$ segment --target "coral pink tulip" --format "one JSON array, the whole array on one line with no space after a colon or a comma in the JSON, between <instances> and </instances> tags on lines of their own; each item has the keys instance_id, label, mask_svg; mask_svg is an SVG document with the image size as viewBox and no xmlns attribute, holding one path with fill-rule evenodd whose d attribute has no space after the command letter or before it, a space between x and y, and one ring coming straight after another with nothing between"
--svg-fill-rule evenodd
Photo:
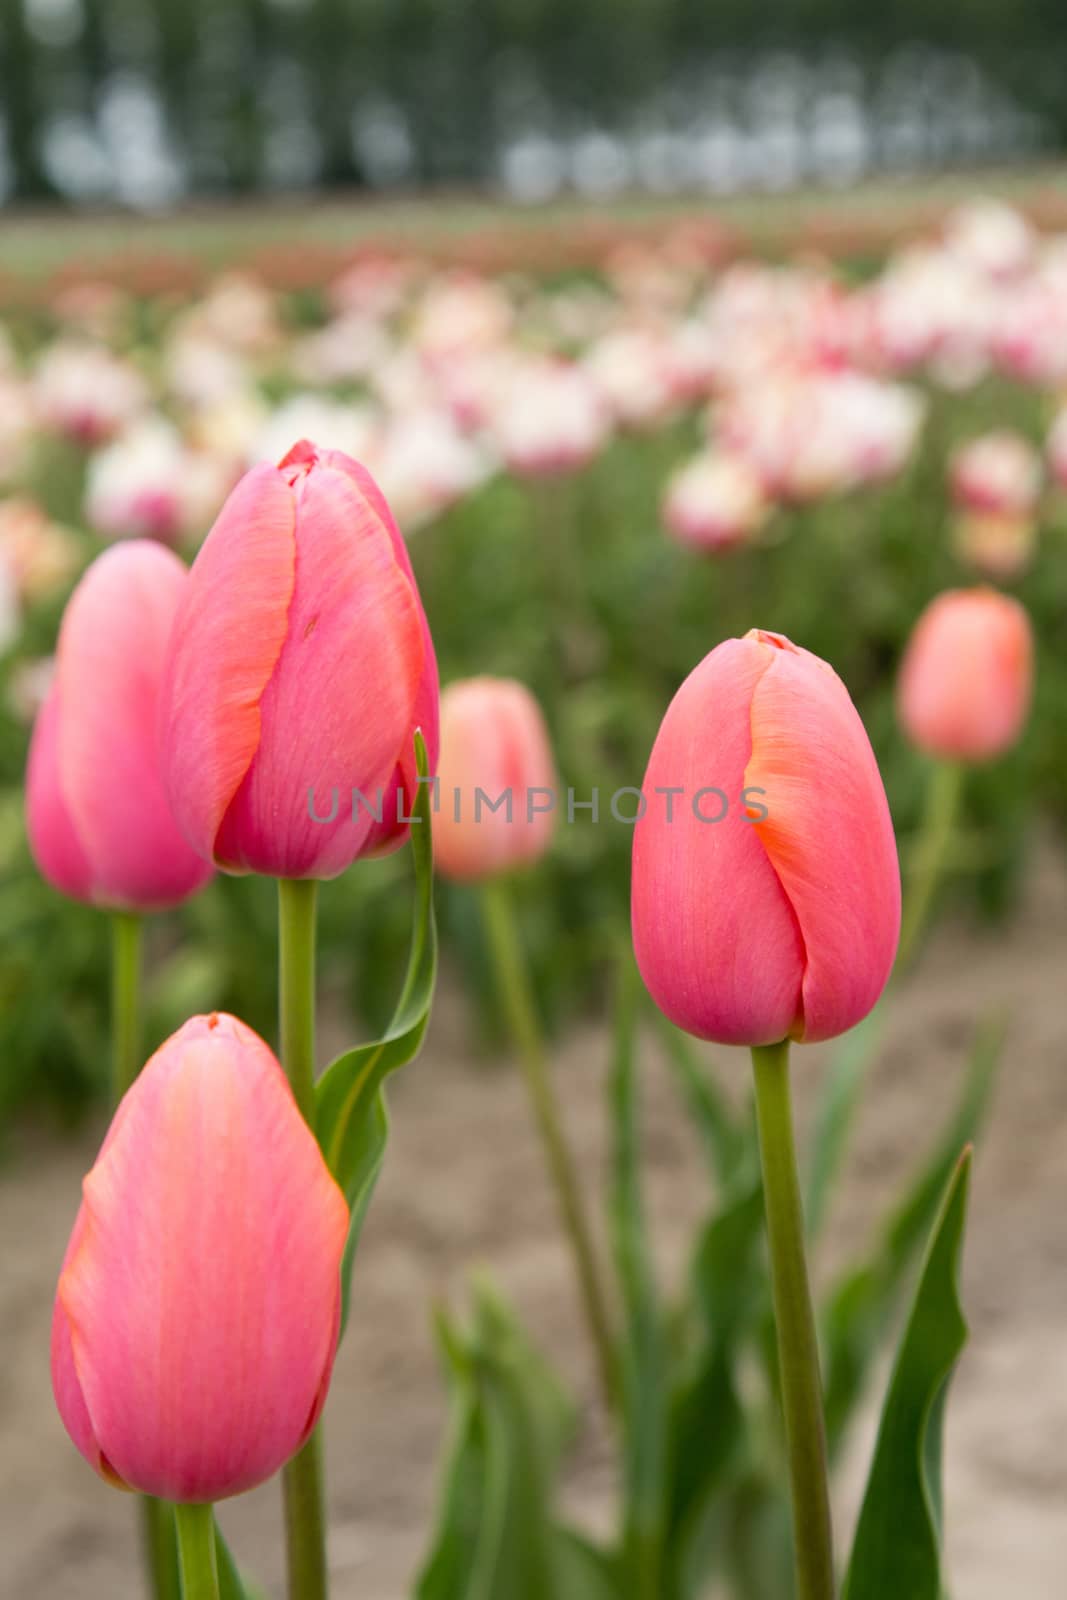
<instances>
[{"instance_id":1,"label":"coral pink tulip","mask_svg":"<svg viewBox=\"0 0 1067 1600\"><path fill-rule=\"evenodd\" d=\"M523 685L513 680L480 677L451 684L441 696L441 749L434 819L435 862L444 876L460 880L484 878L537 860L547 849L553 830L553 812L556 802L556 773L544 719L536 700Z\"/></svg>"},{"instance_id":2,"label":"coral pink tulip","mask_svg":"<svg viewBox=\"0 0 1067 1600\"><path fill-rule=\"evenodd\" d=\"M359 856L388 850L404 840L415 787L413 735L420 728L433 764L437 745L437 672L433 647L405 546L380 491L366 471L342 452L318 449L305 440L277 467L262 465L249 472L230 496L191 569L188 589L174 629L163 694L164 775L177 820L194 848L230 872L254 871L289 878L333 878Z\"/></svg>"},{"instance_id":3,"label":"coral pink tulip","mask_svg":"<svg viewBox=\"0 0 1067 1600\"><path fill-rule=\"evenodd\" d=\"M123 1100L89 1176L59 1280L52 1330L52 1380L57 1406L74 1443L100 1475L121 1486L183 1502L210 1502L248 1489L272 1476L307 1440L324 1403L339 1334L341 1265L349 1212L272 1052L252 1030L230 1016L193 1017L155 1054Z\"/></svg>"},{"instance_id":4,"label":"coral pink tulip","mask_svg":"<svg viewBox=\"0 0 1067 1600\"><path fill-rule=\"evenodd\" d=\"M1032 631L1027 613L1018 601L988 588L948 591L937 597L919 618L906 651L898 684L898 714L906 734L919 748L944 759L981 762L998 756L1018 740L1029 708L1032 691Z\"/></svg>"},{"instance_id":5,"label":"coral pink tulip","mask_svg":"<svg viewBox=\"0 0 1067 1600\"><path fill-rule=\"evenodd\" d=\"M893 831L878 768L861 721L841 680L826 663L775 634L757 630L717 646L687 678L668 709L651 755L643 791L645 811L636 824L633 857L632 918L635 952L644 980L657 1004L677 1025L702 1038L747 1045L828 1038L849 1029L873 1008L885 984L894 960L900 925L900 881Z\"/></svg>"},{"instance_id":6,"label":"coral pink tulip","mask_svg":"<svg viewBox=\"0 0 1067 1600\"><path fill-rule=\"evenodd\" d=\"M166 643L189 576L178 557L152 542L132 541L104 553L88 568L67 605L59 636L55 678L35 725L27 773L26 813L30 845L39 869L51 884L73 898L112 908L145 911L178 903L204 885L211 870L183 840L164 794L157 743L157 717Z\"/></svg>"}]
</instances>

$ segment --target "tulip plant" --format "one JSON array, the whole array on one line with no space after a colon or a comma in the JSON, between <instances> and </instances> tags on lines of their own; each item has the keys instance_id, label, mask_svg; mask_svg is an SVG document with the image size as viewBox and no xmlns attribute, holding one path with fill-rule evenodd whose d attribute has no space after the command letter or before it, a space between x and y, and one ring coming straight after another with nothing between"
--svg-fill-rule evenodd
<instances>
[{"instance_id":1,"label":"tulip plant","mask_svg":"<svg viewBox=\"0 0 1067 1600\"><path fill-rule=\"evenodd\" d=\"M621 1515L617 1538L597 1544L558 1517L555 1484L575 1415L561 1385L491 1284L479 1283L469 1326L442 1308L437 1323L455 1408L440 1504L415 1600L699 1600L716 1581L743 1600L942 1600L940 1438L946 1386L966 1333L956 1291L970 1161L997 1055L996 1029L981 1032L961 1109L866 1258L814 1302L808 1274L898 953L902 892L893 827L874 752L843 682L823 659L760 628L714 647L676 692L651 753L634 830L631 921L636 966L660 1014L655 1026L708 1152L715 1190L681 1306L665 1307L644 1215L635 1084L638 1003L628 954L623 963L609 1106L615 1143L608 1221L613 1274L601 1258L513 913L509 875L540 860L552 838L553 754L538 704L520 683L486 678L451 685L439 708L435 652L405 545L374 479L349 456L304 442L238 483L189 571L160 547L133 541L100 557L76 589L61 627L56 683L35 728L26 793L30 844L49 882L109 914L114 930L114 1118L85 1186L59 1280L52 1333L52 1387L70 1438L103 1480L143 1497L149 1592L158 1600L249 1600L254 1593L216 1524L215 1504L281 1474L289 1600L326 1600L329 1578L320 1420L350 1306L353 1260L388 1138L384 1080L420 1049L436 975L432 841L445 875L481 894L489 953L555 1188L620 1459ZM278 1048L237 1017L210 1009L191 1018L139 1065L140 918L194 894L216 870L278 881ZM948 597L920 625L901 685L902 714L922 748L959 761L990 757L1018 731L1029 693L1029 633L1018 607L981 595ZM318 1068L315 916L319 883L411 839L416 909L407 974L385 1035ZM887 1389L862 1509L848 1556L833 1531L830 1473L886 1324L907 1298L909 1272L928 1236ZM838 1039L811 1146L799 1156L792 1113L793 1047ZM689 1039L751 1049L754 1116L735 1110ZM920 847L909 925L919 934L951 824L941 809ZM987 668L991 707L970 727L964 679ZM478 792L511 800L478 813Z\"/></svg>"}]
</instances>

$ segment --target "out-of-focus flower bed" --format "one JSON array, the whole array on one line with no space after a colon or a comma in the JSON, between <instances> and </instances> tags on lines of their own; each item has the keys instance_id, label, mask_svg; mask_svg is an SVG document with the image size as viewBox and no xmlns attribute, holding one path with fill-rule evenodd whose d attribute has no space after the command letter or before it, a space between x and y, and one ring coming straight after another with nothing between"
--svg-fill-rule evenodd
<instances>
[{"instance_id":1,"label":"out-of-focus flower bed","mask_svg":"<svg viewBox=\"0 0 1067 1600\"><path fill-rule=\"evenodd\" d=\"M104 542L147 535L192 552L228 491L250 462L279 457L302 435L360 458L379 480L409 541L445 678L488 670L524 679L545 705L575 820L563 819L550 868L524 886L525 915L545 1003L560 1019L597 994L599 968L627 906L631 806L611 807L616 790L639 785L660 714L683 675L719 639L753 624L782 631L832 661L861 706L885 772L896 823L905 836L918 808L922 773L893 726L892 685L903 642L922 605L942 587L985 580L1016 589L1033 613L1039 638L1038 707L1027 743L970 787L964 865L988 910L1003 906L1033 817L1067 812L1067 484L1067 398L1067 236L1037 235L1015 211L990 202L962 209L863 274L816 258L722 261L722 233L699 219L592 252L581 235L528 254L523 269L441 265L410 251L365 251L344 265L298 248L194 287L162 262L130 287L72 276L46 296L22 294L0 324L0 1110L42 1093L74 1106L102 1080L104 952L96 918L49 892L30 866L20 812L28 727L46 686L58 615L75 579ZM226 879L157 930L149 1035L166 1033L189 1011L225 1005L269 1033L273 1003L273 906L264 883ZM406 939L407 897L393 892L408 868L404 856L368 866L327 890L322 910L326 984L375 1025L390 1002L392 960ZM480 945L468 900L442 888L441 910L475 996L481 992Z\"/></svg>"}]
</instances>

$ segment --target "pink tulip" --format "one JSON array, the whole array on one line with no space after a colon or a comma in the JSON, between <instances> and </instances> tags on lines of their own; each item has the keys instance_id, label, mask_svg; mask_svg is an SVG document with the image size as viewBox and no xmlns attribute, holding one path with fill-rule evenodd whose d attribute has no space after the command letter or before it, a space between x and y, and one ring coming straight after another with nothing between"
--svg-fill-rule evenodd
<instances>
[{"instance_id":1,"label":"pink tulip","mask_svg":"<svg viewBox=\"0 0 1067 1600\"><path fill-rule=\"evenodd\" d=\"M758 476L742 457L712 447L688 461L674 474L668 484L661 513L668 532L681 544L713 552L729 550L749 539L766 519L768 503Z\"/></svg>"},{"instance_id":2,"label":"pink tulip","mask_svg":"<svg viewBox=\"0 0 1067 1600\"><path fill-rule=\"evenodd\" d=\"M26 819L31 848L40 871L55 888L76 899L111 908L146 911L176 904L198 890L211 875L209 867L184 843L167 801L159 768L157 720L164 651L189 576L177 556L154 543L133 540L104 553L88 568L69 601L60 630L55 677L34 729L27 774Z\"/></svg>"},{"instance_id":3,"label":"pink tulip","mask_svg":"<svg viewBox=\"0 0 1067 1600\"><path fill-rule=\"evenodd\" d=\"M1002 428L971 440L954 452L950 464L950 482L954 502L962 509L980 514L1016 517L1031 517L1035 512L1042 486L1042 461L1036 450L1023 436Z\"/></svg>"},{"instance_id":4,"label":"pink tulip","mask_svg":"<svg viewBox=\"0 0 1067 1600\"><path fill-rule=\"evenodd\" d=\"M90 1175L59 1279L52 1329L52 1381L59 1412L77 1448L104 1478L118 1486L182 1502L207 1502L240 1493L271 1477L307 1440L324 1403L339 1334L341 1261L349 1224L347 1206L268 1046L248 1027L226 1014L192 1018L154 1055L121 1103Z\"/></svg>"},{"instance_id":5,"label":"pink tulip","mask_svg":"<svg viewBox=\"0 0 1067 1600\"><path fill-rule=\"evenodd\" d=\"M435 863L445 877L466 881L491 876L539 859L550 845L557 794L555 767L542 713L530 691L514 680L480 677L451 684L443 693L441 704L441 755L434 818Z\"/></svg>"},{"instance_id":6,"label":"pink tulip","mask_svg":"<svg viewBox=\"0 0 1067 1600\"><path fill-rule=\"evenodd\" d=\"M1028 614L1018 601L988 588L948 591L935 598L919 618L904 657L898 687L898 714L906 734L919 748L944 759L981 762L998 756L1017 741L1028 713L1032 691L1032 632Z\"/></svg>"},{"instance_id":7,"label":"pink tulip","mask_svg":"<svg viewBox=\"0 0 1067 1600\"><path fill-rule=\"evenodd\" d=\"M643 791L645 811L636 824L633 857L632 918L635 953L646 984L661 1010L686 1032L725 1043L760 1045L791 1038L814 1042L846 1031L871 1010L885 985L895 956L900 924L900 881L892 826L876 761L861 722L842 682L826 663L777 634L754 630L715 648L684 682L667 711L651 756Z\"/></svg>"},{"instance_id":8,"label":"pink tulip","mask_svg":"<svg viewBox=\"0 0 1067 1600\"><path fill-rule=\"evenodd\" d=\"M303 441L276 467L264 464L248 473L229 498L194 563L172 638L163 691L164 776L178 822L193 848L231 872L255 871L289 878L331 878L361 856L389 850L403 841L415 791L413 732L421 728L432 764L436 760L438 686L433 646L404 543L375 481L353 459Z\"/></svg>"}]
</instances>

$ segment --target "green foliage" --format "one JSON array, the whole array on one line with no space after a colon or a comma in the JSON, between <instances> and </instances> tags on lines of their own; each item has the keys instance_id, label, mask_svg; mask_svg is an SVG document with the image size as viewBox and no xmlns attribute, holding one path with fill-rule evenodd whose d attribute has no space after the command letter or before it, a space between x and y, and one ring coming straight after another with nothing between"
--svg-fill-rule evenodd
<instances>
[{"instance_id":1,"label":"green foliage","mask_svg":"<svg viewBox=\"0 0 1067 1600\"><path fill-rule=\"evenodd\" d=\"M614 1143L608 1215L623 1316L619 1334L621 1513L617 1537L600 1547L559 1523L552 1487L573 1420L554 1377L530 1349L511 1316L482 1310L465 1336L445 1317L439 1323L452 1389L451 1441L436 1535L416 1600L510 1600L514 1550L537 1576L539 1600L703 1600L716 1579L732 1600L790 1600L794 1582L758 1151L750 1117L732 1109L690 1041L664 1032L668 1061L706 1157L712 1201L696 1236L681 1299L671 1308L657 1281L643 1205L637 1091L637 1005L632 965L627 956L619 989L609 1100ZM869 1253L832 1285L821 1313L831 1444L838 1448L902 1301L922 1242L930 1234L886 1407L852 1565L848 1600L938 1600L940 1429L945 1383L963 1337L955 1286L969 1164L959 1154L980 1132L1002 1046L1004 1029L998 1020L980 1027L953 1115L880 1227ZM874 1018L830 1058L808 1153L809 1188L824 1219L847 1151L859 1084L866 1080L882 1027ZM505 1520L520 1481L529 1517L521 1536ZM470 1551L490 1549L477 1571L494 1575L474 1590ZM898 1513L903 1519L901 1539L888 1560Z\"/></svg>"},{"instance_id":2,"label":"green foliage","mask_svg":"<svg viewBox=\"0 0 1067 1600\"><path fill-rule=\"evenodd\" d=\"M542 1600L565 1595L597 1600L601 1571L595 1554L557 1528L553 1520L554 1482L565 1445L573 1429L573 1409L557 1380L534 1350L512 1312L486 1282L476 1283L470 1327L462 1328L443 1311L438 1314L438 1336L451 1391L451 1421L443 1487L431 1549L415 1588L416 1600ZM575 1590L570 1579L583 1572L591 1587Z\"/></svg>"},{"instance_id":3,"label":"green foliage","mask_svg":"<svg viewBox=\"0 0 1067 1600\"><path fill-rule=\"evenodd\" d=\"M906 1275L929 1228L961 1150L980 1136L1003 1046L1003 1023L998 1019L981 1025L975 1040L960 1100L950 1123L885 1220L868 1257L844 1273L832 1287L822 1316L825 1390L828 1440L832 1452L839 1448L869 1372L879 1337L897 1302Z\"/></svg>"},{"instance_id":4,"label":"green foliage","mask_svg":"<svg viewBox=\"0 0 1067 1600\"><path fill-rule=\"evenodd\" d=\"M959 1302L958 1281L971 1161L969 1150L960 1161L940 1210L888 1390L844 1591L844 1600L941 1600L944 1588L940 1557L942 1428L947 1385L968 1333Z\"/></svg>"},{"instance_id":5,"label":"green foliage","mask_svg":"<svg viewBox=\"0 0 1067 1600\"><path fill-rule=\"evenodd\" d=\"M625 1313L620 1349L624 1443L624 1518L620 1564L626 1600L659 1600L662 1592L664 1478L666 1465L666 1383L668 1371L663 1321L644 1218L639 1169L639 1145L635 1098L634 1026L636 974L628 955L622 964L611 1097L614 1150L611 1214L614 1257Z\"/></svg>"},{"instance_id":6,"label":"green foliage","mask_svg":"<svg viewBox=\"0 0 1067 1600\"><path fill-rule=\"evenodd\" d=\"M388 1116L383 1087L386 1077L417 1055L427 1026L436 978L437 942L433 900L433 859L427 751L421 733L415 734L418 792L412 811L411 837L415 871L416 900L408 969L393 1019L382 1039L343 1053L329 1066L317 1085L317 1132L329 1166L344 1191L350 1207L351 1219L342 1272L343 1305L346 1318L354 1257L366 1212L379 1174L388 1137Z\"/></svg>"}]
</instances>

